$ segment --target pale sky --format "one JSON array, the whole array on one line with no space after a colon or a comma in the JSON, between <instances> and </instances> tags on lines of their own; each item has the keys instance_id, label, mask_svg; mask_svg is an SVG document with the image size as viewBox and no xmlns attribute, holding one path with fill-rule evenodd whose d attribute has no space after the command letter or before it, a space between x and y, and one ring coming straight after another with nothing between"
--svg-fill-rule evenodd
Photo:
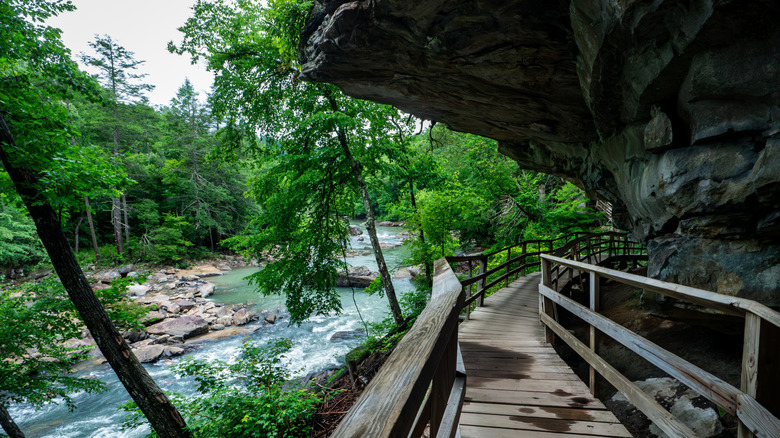
<instances>
[{"instance_id":1,"label":"pale sky","mask_svg":"<svg viewBox=\"0 0 780 438\"><path fill-rule=\"evenodd\" d=\"M155 85L155 90L145 93L153 105L168 105L187 76L200 94L201 99L205 99L205 95L210 89L213 77L200 65L191 65L189 57L172 54L167 51L167 41L181 42L181 34L177 29L190 17L193 0L71 0L78 10L65 13L47 22L49 25L62 29L62 39L65 45L71 49L73 59L79 61L79 53L95 54L87 44L95 39L95 34L108 34L120 45L135 54L135 59L147 61L138 68L137 73L148 73L145 82Z\"/></svg>"}]
</instances>

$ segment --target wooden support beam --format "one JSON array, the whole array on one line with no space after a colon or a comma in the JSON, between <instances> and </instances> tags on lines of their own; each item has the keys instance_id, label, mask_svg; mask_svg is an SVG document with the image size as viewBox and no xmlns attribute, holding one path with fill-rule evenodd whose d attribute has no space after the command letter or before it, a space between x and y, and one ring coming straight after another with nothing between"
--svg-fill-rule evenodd
<instances>
[{"instance_id":1,"label":"wooden support beam","mask_svg":"<svg viewBox=\"0 0 780 438\"><path fill-rule=\"evenodd\" d=\"M600 278L596 273L590 272L590 309L595 312L598 312L600 307ZM598 332L594 326L589 325L589 348L598 356ZM589 374L589 387L592 395L596 396L597 388L597 374L594 367L590 365Z\"/></svg>"}]
</instances>

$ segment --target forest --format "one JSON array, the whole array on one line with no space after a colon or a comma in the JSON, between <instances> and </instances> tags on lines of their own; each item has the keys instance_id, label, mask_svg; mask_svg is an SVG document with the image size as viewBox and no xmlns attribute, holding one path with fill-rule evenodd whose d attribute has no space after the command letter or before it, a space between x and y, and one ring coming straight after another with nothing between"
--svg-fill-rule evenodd
<instances>
[{"instance_id":1,"label":"forest","mask_svg":"<svg viewBox=\"0 0 780 438\"><path fill-rule=\"evenodd\" d=\"M93 291L84 273L131 264L138 270L166 267L182 268L229 253L269 262L250 279L260 294L283 293L292 324L343 310L334 290L339 269L344 269L349 237L348 220L364 221L381 275L367 290L387 297L391 311L384 331L400 334L413 316L403 296L397 297L376 236L375 221L403 222L410 254L405 264L422 266L416 284L424 294L430 287L432 261L446 255L501 248L528 239L553 238L606 225L606 219L581 189L557 176L524 169L497 151L497 141L450 130L443 124L417 118L392 107L349 97L333 86L299 81L298 38L311 2L296 0L197 2L177 44L169 43L169 51L206 63L215 80L209 94L202 97L187 79L167 106L152 106L143 94L155 85L145 80L144 61L109 35L96 35L91 53L73 54L60 41L60 31L45 24L45 19L75 9L69 1L10 0L0 3L0 273L0 321L6 329L0 333L0 423L8 437L25 436L8 412L12 405L70 404L74 391L101 392L101 382L69 376L72 365L89 357L83 348L67 347L65 340L82 337L85 326L134 401L130 424L150 423L152 436L310 436L310 416L324 395L301 388L290 391L280 358L291 348L286 340L264 348L246 344L238 361L185 362L178 371L195 379L204 397L168 398L134 357L117 329L138 328L144 312L126 297L127 282L118 281L109 289ZM268 410L269 400L285 409L289 417ZM371 348L380 348L384 338L376 335Z\"/></svg>"}]
</instances>

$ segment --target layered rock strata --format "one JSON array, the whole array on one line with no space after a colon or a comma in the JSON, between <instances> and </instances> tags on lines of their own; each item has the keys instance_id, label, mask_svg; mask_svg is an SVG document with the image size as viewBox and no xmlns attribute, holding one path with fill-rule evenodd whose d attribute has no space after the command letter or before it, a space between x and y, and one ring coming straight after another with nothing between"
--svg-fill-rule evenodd
<instances>
[{"instance_id":1,"label":"layered rock strata","mask_svg":"<svg viewBox=\"0 0 780 438\"><path fill-rule=\"evenodd\" d=\"M448 124L453 129L499 139L500 150L526 168L563 176L586 190L592 196L612 203L614 222L648 244L651 276L719 292L751 298L773 306L780 306L780 29L774 24L780 13L779 2L760 0L747 3L725 0L581 0L431 1L389 0L353 1L316 1L307 23L300 51L303 79L336 84L349 95L391 104L420 117Z\"/></svg>"}]
</instances>

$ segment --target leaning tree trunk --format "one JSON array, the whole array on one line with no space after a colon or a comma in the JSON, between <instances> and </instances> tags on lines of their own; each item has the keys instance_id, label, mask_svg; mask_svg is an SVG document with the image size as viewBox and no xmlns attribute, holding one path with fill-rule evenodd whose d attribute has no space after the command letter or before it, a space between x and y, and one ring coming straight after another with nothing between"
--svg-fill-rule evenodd
<instances>
[{"instance_id":1,"label":"leaning tree trunk","mask_svg":"<svg viewBox=\"0 0 780 438\"><path fill-rule=\"evenodd\" d=\"M120 380L159 436L163 438L175 438L188 437L185 421L138 360L120 333L111 321L108 314L93 292L70 247L55 211L45 200L37 187L39 179L35 172L10 160L8 152L19 150L2 115L0 115L0 159L26 206L36 226L38 234L64 287L100 350Z\"/></svg>"},{"instance_id":2,"label":"leaning tree trunk","mask_svg":"<svg viewBox=\"0 0 780 438\"><path fill-rule=\"evenodd\" d=\"M4 406L0 402L0 427L5 431L6 435L10 438L25 438L25 435L14 421Z\"/></svg>"},{"instance_id":3,"label":"leaning tree trunk","mask_svg":"<svg viewBox=\"0 0 780 438\"><path fill-rule=\"evenodd\" d=\"M400 325L404 322L402 314L395 292L391 276L388 270L380 245L376 232L374 211L370 201L368 190L362 175L362 166L359 161L354 158L349 149L346 135L340 128L338 134L338 138L346 158L350 162L353 174L359 189L366 213L366 225L377 264L378 268L395 323Z\"/></svg>"},{"instance_id":4,"label":"leaning tree trunk","mask_svg":"<svg viewBox=\"0 0 780 438\"><path fill-rule=\"evenodd\" d=\"M74 251L77 255L78 254L80 250L80 229L82 222L83 224L84 217L83 213L82 213L75 227L74 244Z\"/></svg>"}]
</instances>

